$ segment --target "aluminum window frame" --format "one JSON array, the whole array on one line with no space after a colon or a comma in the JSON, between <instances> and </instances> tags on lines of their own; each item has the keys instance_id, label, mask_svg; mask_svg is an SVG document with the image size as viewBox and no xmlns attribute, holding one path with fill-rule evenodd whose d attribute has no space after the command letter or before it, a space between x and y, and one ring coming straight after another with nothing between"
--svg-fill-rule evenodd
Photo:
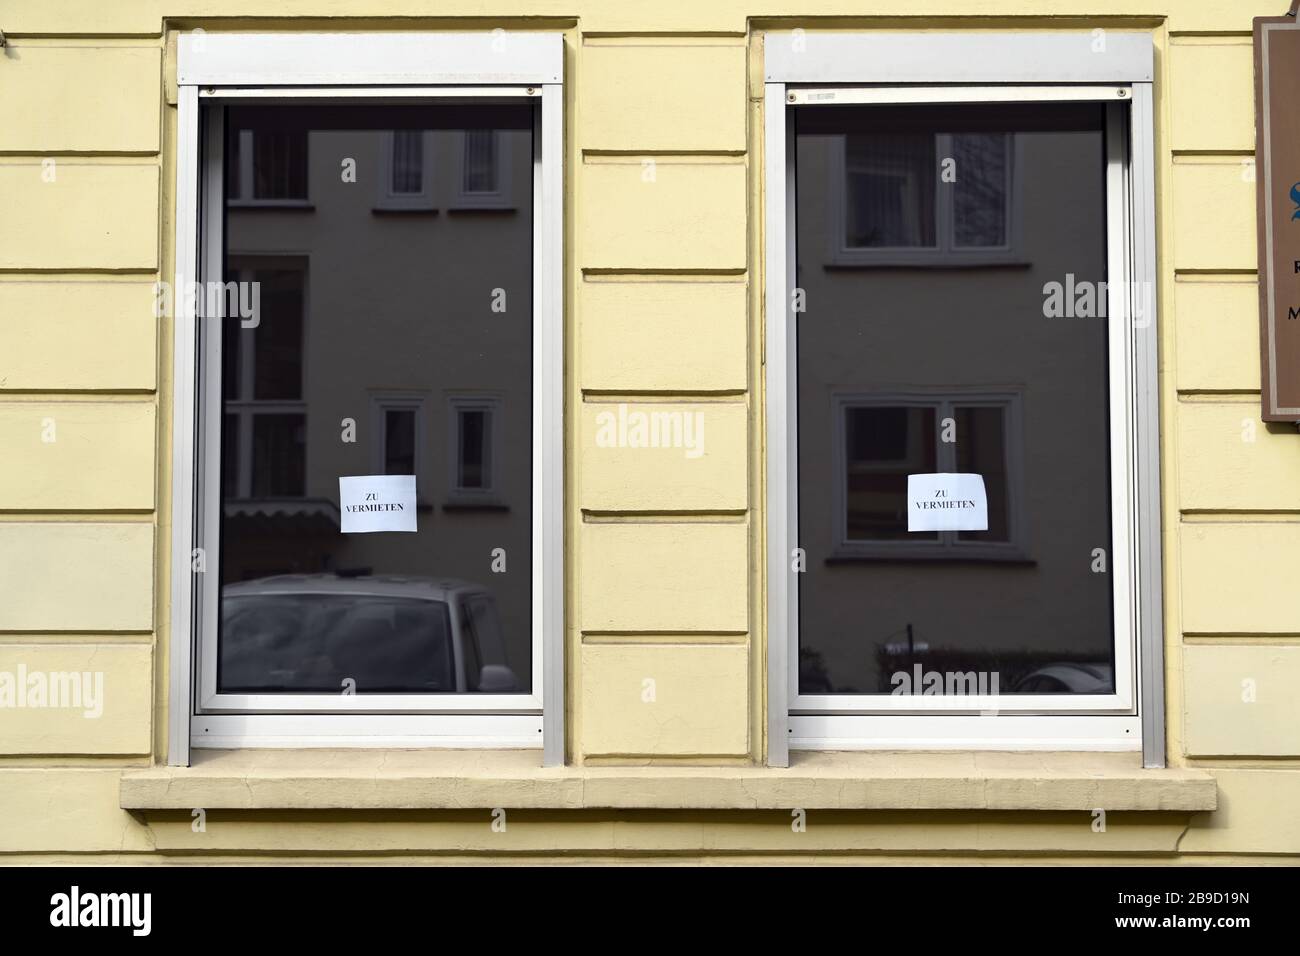
<instances>
[{"instance_id":1,"label":"aluminum window frame","mask_svg":"<svg viewBox=\"0 0 1300 956\"><path fill-rule=\"evenodd\" d=\"M222 747L348 746L540 747L546 767L564 764L563 321L563 43L560 34L535 32L221 34L198 32L178 36L177 77L175 284L177 291L172 362L174 390L169 635L168 764L188 765L191 746ZM202 374L214 338L199 321L189 288L205 275L204 250L220 250L222 217L203 213L221 193L221 152L211 149L220 109L207 109L209 129L201 130L202 107L246 98L278 103L359 98L391 102L416 99L534 103L532 612L533 630L532 692L507 695L368 695L347 701L333 695L261 712L205 713L203 655L215 654L215 640L203 640L216 617L217 573L195 573L206 530L219 526L220 431L204 426L220 408L220 376Z\"/></svg>"},{"instance_id":2,"label":"aluminum window frame","mask_svg":"<svg viewBox=\"0 0 1300 956\"><path fill-rule=\"evenodd\" d=\"M1142 750L1144 767L1161 767L1165 762L1159 419L1157 379L1153 71L1153 47L1150 33L1107 33L1100 53L1093 34L1067 33L822 34L798 32L765 36L764 174L765 178L765 381L767 508L767 763L788 767L790 749L965 749ZM854 704L841 697L817 703L841 709L797 713L798 590L792 556L798 544L797 429L795 374L795 255L794 108L841 102L1018 102L1042 100L1128 102L1126 123L1116 109L1108 109L1107 148L1124 143L1125 162L1107 164L1108 294L1110 366L1122 357L1123 381L1111 383L1112 406L1119 397L1127 427L1112 439L1112 502L1122 496L1126 508L1112 511L1114 600L1133 626L1130 703L1118 713L1023 713L1025 695L967 699L963 713L874 712L853 714ZM1116 658L1116 686L1121 687L1120 658ZM1146 298L1139 304L1132 294L1140 287Z\"/></svg>"}]
</instances>

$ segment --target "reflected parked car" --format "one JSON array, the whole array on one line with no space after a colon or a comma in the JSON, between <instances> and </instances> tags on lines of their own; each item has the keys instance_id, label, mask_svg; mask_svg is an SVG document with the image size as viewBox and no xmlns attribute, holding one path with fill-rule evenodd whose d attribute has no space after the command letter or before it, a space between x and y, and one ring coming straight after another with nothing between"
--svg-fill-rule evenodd
<instances>
[{"instance_id":1,"label":"reflected parked car","mask_svg":"<svg viewBox=\"0 0 1300 956\"><path fill-rule=\"evenodd\" d=\"M1015 686L1013 693L1036 693L1109 694L1114 692L1114 672L1111 664L1071 663L1055 663L1040 668L1026 675Z\"/></svg>"},{"instance_id":2,"label":"reflected parked car","mask_svg":"<svg viewBox=\"0 0 1300 956\"><path fill-rule=\"evenodd\" d=\"M523 690L514 672L508 665L495 600L490 590L463 580L388 576L349 577L322 574L274 576L222 587L218 682L222 693L341 693L350 686L355 693L511 693Z\"/></svg>"}]
</instances>

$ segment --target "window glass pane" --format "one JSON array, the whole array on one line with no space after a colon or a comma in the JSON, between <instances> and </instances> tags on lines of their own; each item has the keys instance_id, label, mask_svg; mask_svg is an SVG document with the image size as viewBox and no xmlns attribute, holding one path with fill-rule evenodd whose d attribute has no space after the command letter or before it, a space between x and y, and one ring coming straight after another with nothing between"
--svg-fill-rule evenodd
<instances>
[{"instance_id":1,"label":"window glass pane","mask_svg":"<svg viewBox=\"0 0 1300 956\"><path fill-rule=\"evenodd\" d=\"M238 327L240 336L248 336L252 338L254 374L253 395L255 399L298 399L302 398L303 324L303 294L306 277L302 270L257 270L251 275L259 285L259 310L256 324L229 323Z\"/></svg>"},{"instance_id":2,"label":"window glass pane","mask_svg":"<svg viewBox=\"0 0 1300 956\"><path fill-rule=\"evenodd\" d=\"M291 497L303 495L305 490L305 418L299 414L282 414L262 413L253 416L252 497Z\"/></svg>"},{"instance_id":3,"label":"window glass pane","mask_svg":"<svg viewBox=\"0 0 1300 956\"><path fill-rule=\"evenodd\" d=\"M496 170L496 139L494 130L472 129L465 131L464 150L464 175L463 190L468 193L481 193L494 192L498 188Z\"/></svg>"},{"instance_id":4,"label":"window glass pane","mask_svg":"<svg viewBox=\"0 0 1300 956\"><path fill-rule=\"evenodd\" d=\"M958 247L999 247L1007 245L1006 232L1008 154L1008 139L1002 134L963 133L952 136L956 179L953 185L954 220L954 244Z\"/></svg>"},{"instance_id":5,"label":"window glass pane","mask_svg":"<svg viewBox=\"0 0 1300 956\"><path fill-rule=\"evenodd\" d=\"M224 416L221 528L222 629L218 639L218 692L340 693L343 679L356 680L356 693L469 693L469 671L488 687L532 688L532 105L306 103L227 105L227 136L280 134L323 172L314 178L311 210L226 204L223 238L227 278L258 282L259 320L248 329L228 318L223 337ZM451 156L466 130L490 131L508 150L521 195L516 206L495 216L375 216L375 194L337 176L344 157L380 157L393 133L403 171L423 170L415 149ZM419 488L414 531L340 532L339 479L379 472L416 475ZM396 403L372 414L383 393L446 396L480 391L501 395L513 414L491 424L483 411L463 440L454 415L425 415ZM470 598L486 604L498 623L501 654L475 666L468 657L470 619L449 612ZM492 507L446 506L454 493L462 446L481 486L492 485ZM251 449L250 486L239 496L224 476L237 474L237 430ZM499 439L511 452L511 471L491 476L489 424L505 428ZM513 320L493 323L483 289L505 289ZM492 573L491 556L497 547L509 554L508 573ZM414 189L415 180L403 172L398 183ZM502 668L483 677L484 662Z\"/></svg>"},{"instance_id":6,"label":"window glass pane","mask_svg":"<svg viewBox=\"0 0 1300 956\"><path fill-rule=\"evenodd\" d=\"M253 182L252 199L307 199L307 140L304 130L291 130L259 129L253 134Z\"/></svg>"},{"instance_id":7,"label":"window glass pane","mask_svg":"<svg viewBox=\"0 0 1300 956\"><path fill-rule=\"evenodd\" d=\"M796 107L796 279L809 308L796 316L797 522L807 570L797 575L801 693L891 695L899 673L973 674L1001 693L1104 694L1115 687L1112 578L1092 571L1093 550L1112 552L1107 324L1105 318L1071 302L1068 318L1046 299L1052 283L1097 286L1107 278L1104 112L1100 104L1042 104ZM920 144L950 135L959 150L956 184L981 184L985 198L967 203L969 235L990 241L1013 230L999 214L998 183L1005 182L1005 153L994 146L1014 135L1026 264L1017 269L971 264L963 268L848 268L834 256L839 222L855 220L853 188L838 190L825 174L848 138L850 166L913 170L912 197L948 188ZM988 528L907 532L907 475L954 473L980 475L988 497ZM916 233L893 225L880 234L915 238ZM876 221L903 222L879 212Z\"/></svg>"},{"instance_id":8,"label":"window glass pane","mask_svg":"<svg viewBox=\"0 0 1300 956\"><path fill-rule=\"evenodd\" d=\"M930 247L935 245L935 139L931 133L863 133L845 136L846 245L850 248Z\"/></svg>"},{"instance_id":9,"label":"window glass pane","mask_svg":"<svg viewBox=\"0 0 1300 956\"><path fill-rule=\"evenodd\" d=\"M386 409L384 417L384 452L385 474L394 475L416 475L415 451L416 439L416 412L412 409Z\"/></svg>"},{"instance_id":10,"label":"window glass pane","mask_svg":"<svg viewBox=\"0 0 1300 956\"><path fill-rule=\"evenodd\" d=\"M955 411L955 447L958 472L979 474L983 477L988 505L988 528L984 531L960 531L957 536L961 540L1009 542L1008 503L1009 497L1006 438L1006 412L1003 407L958 407Z\"/></svg>"},{"instance_id":11,"label":"window glass pane","mask_svg":"<svg viewBox=\"0 0 1300 956\"><path fill-rule=\"evenodd\" d=\"M455 690L454 661L448 606L431 591L427 599L416 598L414 590L400 594L370 593L359 587L355 593L312 589L320 584L287 575L226 586L223 593L221 674L223 691L239 693L291 692L339 693L350 680L358 693L409 692L449 693Z\"/></svg>"},{"instance_id":12,"label":"window glass pane","mask_svg":"<svg viewBox=\"0 0 1300 956\"><path fill-rule=\"evenodd\" d=\"M239 497L239 489L238 485L240 465L239 457L240 425L239 415L227 414L224 418L222 437L222 494L227 497Z\"/></svg>"},{"instance_id":13,"label":"window glass pane","mask_svg":"<svg viewBox=\"0 0 1300 956\"><path fill-rule=\"evenodd\" d=\"M482 410L463 410L458 413L459 429L459 487L467 489L478 489L487 487L486 460L486 446L488 423L488 414Z\"/></svg>"},{"instance_id":14,"label":"window glass pane","mask_svg":"<svg viewBox=\"0 0 1300 956\"><path fill-rule=\"evenodd\" d=\"M937 533L907 533L907 475L935 472L935 411L933 407L848 407L845 412L846 448L845 502L848 540L937 540Z\"/></svg>"},{"instance_id":15,"label":"window glass pane","mask_svg":"<svg viewBox=\"0 0 1300 956\"><path fill-rule=\"evenodd\" d=\"M392 183L391 190L394 195L419 194L423 191L424 134L417 130L397 130L392 133Z\"/></svg>"}]
</instances>

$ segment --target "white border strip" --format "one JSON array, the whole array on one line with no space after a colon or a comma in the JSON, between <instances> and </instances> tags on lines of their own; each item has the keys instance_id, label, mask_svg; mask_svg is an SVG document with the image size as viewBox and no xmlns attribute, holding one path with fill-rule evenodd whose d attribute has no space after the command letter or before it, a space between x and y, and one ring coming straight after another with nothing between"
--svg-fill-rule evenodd
<instances>
[{"instance_id":1,"label":"white border strip","mask_svg":"<svg viewBox=\"0 0 1300 956\"><path fill-rule=\"evenodd\" d=\"M487 32L409 33L324 33L212 34L196 31L179 35L177 81L180 86L203 85L268 86L443 85L538 85L562 82L563 42L560 34L498 31Z\"/></svg>"},{"instance_id":2,"label":"white border strip","mask_svg":"<svg viewBox=\"0 0 1300 956\"><path fill-rule=\"evenodd\" d=\"M770 32L765 37L764 60L765 80L770 83L881 83L893 85L909 83L1107 83L1152 82L1155 64L1150 33L1097 30L1082 32L988 33L969 31L947 33L885 32L838 34L807 31Z\"/></svg>"}]
</instances>

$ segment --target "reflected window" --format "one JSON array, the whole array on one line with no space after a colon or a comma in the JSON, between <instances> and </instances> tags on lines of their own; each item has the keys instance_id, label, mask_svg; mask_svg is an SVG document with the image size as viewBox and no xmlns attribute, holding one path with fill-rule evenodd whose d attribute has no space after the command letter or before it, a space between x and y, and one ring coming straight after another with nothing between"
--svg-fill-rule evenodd
<instances>
[{"instance_id":1,"label":"reflected window","mask_svg":"<svg viewBox=\"0 0 1300 956\"><path fill-rule=\"evenodd\" d=\"M453 496L468 498L490 495L494 491L496 462L495 437L498 426L497 420L501 403L498 399L468 396L451 398L452 435L454 441L452 483Z\"/></svg>"},{"instance_id":2,"label":"reflected window","mask_svg":"<svg viewBox=\"0 0 1300 956\"><path fill-rule=\"evenodd\" d=\"M1015 175L1016 134L1001 132L954 132L919 130L903 128L847 132L835 137L830 153L831 183L837 214L828 221L832 229L832 263L843 266L946 266L1017 261L1021 253L1016 242L1019 206Z\"/></svg>"},{"instance_id":3,"label":"reflected window","mask_svg":"<svg viewBox=\"0 0 1300 956\"><path fill-rule=\"evenodd\" d=\"M268 204L305 203L308 198L308 159L307 138L304 131L264 129L243 129L228 138L227 173L227 201L249 204L264 203Z\"/></svg>"},{"instance_id":4,"label":"reflected window","mask_svg":"<svg viewBox=\"0 0 1300 956\"><path fill-rule=\"evenodd\" d=\"M468 129L461 132L452 147L456 169L453 197L453 208L464 210L477 209L506 209L512 207L509 155L509 141L500 136L497 131L488 129Z\"/></svg>"},{"instance_id":5,"label":"reflected window","mask_svg":"<svg viewBox=\"0 0 1300 956\"><path fill-rule=\"evenodd\" d=\"M225 432L223 436L223 484L229 497L242 499L302 497L306 490L306 405L303 392L303 346L306 268L299 260L262 260L262 265L244 265L235 257L231 273L243 303L256 305L256 315L247 319L232 313L223 323L222 353Z\"/></svg>"},{"instance_id":6,"label":"reflected window","mask_svg":"<svg viewBox=\"0 0 1300 956\"><path fill-rule=\"evenodd\" d=\"M837 553L844 556L877 556L911 560L965 556L1011 560L1027 559L1024 540L1025 521L1020 511L1023 452L1019 442L1022 398L1018 392L996 393L965 392L948 396L923 392L918 394L840 394L836 401L836 451L838 460L836 497ZM988 526L985 531L908 531L908 476L939 473L980 474L987 498Z\"/></svg>"},{"instance_id":7,"label":"reflected window","mask_svg":"<svg viewBox=\"0 0 1300 956\"><path fill-rule=\"evenodd\" d=\"M430 211L436 208L435 191L435 160L437 133L416 129L398 129L384 132L380 138L378 192L375 211Z\"/></svg>"}]
</instances>

